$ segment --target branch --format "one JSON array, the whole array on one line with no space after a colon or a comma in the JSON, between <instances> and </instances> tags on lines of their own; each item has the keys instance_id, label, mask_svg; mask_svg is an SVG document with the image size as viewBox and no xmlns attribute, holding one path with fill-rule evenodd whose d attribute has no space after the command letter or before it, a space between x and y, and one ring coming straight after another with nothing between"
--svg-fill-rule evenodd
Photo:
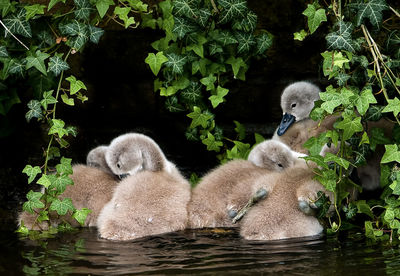
<instances>
[{"instance_id":1,"label":"branch","mask_svg":"<svg viewBox=\"0 0 400 276\"><path fill-rule=\"evenodd\" d=\"M10 31L4 23L0 20L0 24L4 27L6 31L5 33L7 36L7 32L11 34L11 36L15 39L24 47L28 50L30 49L20 40Z\"/></svg>"},{"instance_id":2,"label":"branch","mask_svg":"<svg viewBox=\"0 0 400 276\"><path fill-rule=\"evenodd\" d=\"M263 188L260 188L250 199L248 202L238 213L232 220L232 223L235 223L243 217L250 209L253 205L262 199L263 199L267 196L268 192Z\"/></svg>"}]
</instances>

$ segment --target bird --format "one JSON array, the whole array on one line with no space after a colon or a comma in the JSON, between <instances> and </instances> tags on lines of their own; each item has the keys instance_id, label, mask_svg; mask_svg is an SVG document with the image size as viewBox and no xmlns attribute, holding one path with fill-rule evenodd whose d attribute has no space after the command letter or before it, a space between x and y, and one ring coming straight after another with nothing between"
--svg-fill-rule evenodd
<instances>
[{"instance_id":1,"label":"bird","mask_svg":"<svg viewBox=\"0 0 400 276\"><path fill-rule=\"evenodd\" d=\"M99 237L105 239L122 241L135 239L147 236L182 230L186 228L187 218L187 205L190 199L190 184L181 174L174 164L166 159L159 146L150 137L136 133L129 133L118 137L111 142L106 155L107 162L114 174L119 175L123 178L115 190L111 200L104 207L101 211L97 222Z\"/></svg>"},{"instance_id":2,"label":"bird","mask_svg":"<svg viewBox=\"0 0 400 276\"><path fill-rule=\"evenodd\" d=\"M100 169L108 173L113 174L105 159L105 154L108 148L109 147L105 145L101 145L92 149L87 155L86 161L86 165L91 167L95 167Z\"/></svg>"},{"instance_id":3,"label":"bird","mask_svg":"<svg viewBox=\"0 0 400 276\"><path fill-rule=\"evenodd\" d=\"M235 227L236 225L232 223L232 219L254 194L261 189L265 189L266 195L269 190L269 183L258 181L263 175L273 171L281 172L289 167L299 164L306 167L305 160L297 158L302 154L294 153L285 145L277 141L268 140L259 144L253 148L249 155L248 160L233 160L221 165L205 175L192 192L192 197L188 207L188 228L225 227Z\"/></svg>"},{"instance_id":4,"label":"bird","mask_svg":"<svg viewBox=\"0 0 400 276\"><path fill-rule=\"evenodd\" d=\"M323 191L333 203L333 193L326 191L324 187L317 181L313 179L314 175L312 170L302 167L291 167L282 172L272 172L268 174L264 174L258 181L263 182L271 186L267 198L252 207L240 222L240 235L247 240L274 240L310 236L318 235L322 233L323 227L312 213L308 207L318 198L317 192Z\"/></svg>"}]
</instances>

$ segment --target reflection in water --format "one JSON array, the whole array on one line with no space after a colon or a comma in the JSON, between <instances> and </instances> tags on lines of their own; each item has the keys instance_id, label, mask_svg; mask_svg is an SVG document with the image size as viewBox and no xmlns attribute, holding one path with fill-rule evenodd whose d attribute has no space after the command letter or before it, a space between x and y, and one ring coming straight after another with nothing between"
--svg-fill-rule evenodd
<instances>
[{"instance_id":1,"label":"reflection in water","mask_svg":"<svg viewBox=\"0 0 400 276\"><path fill-rule=\"evenodd\" d=\"M56 275L79 274L91 275L120 274L138 275L149 274L204 274L208 275L235 274L246 275L271 273L275 274L308 275L379 275L386 274L399 275L400 270L399 249L390 249L379 246L366 246L363 241L354 241L347 239L343 242L317 237L312 238L265 242L246 241L240 238L236 229L229 229L217 231L205 230L190 230L145 238L130 242L111 242L97 238L97 233L95 229L83 229L78 233L61 235L55 239L50 239L39 246L30 241L24 241L22 257L27 261L22 270L28 275Z\"/></svg>"}]
</instances>

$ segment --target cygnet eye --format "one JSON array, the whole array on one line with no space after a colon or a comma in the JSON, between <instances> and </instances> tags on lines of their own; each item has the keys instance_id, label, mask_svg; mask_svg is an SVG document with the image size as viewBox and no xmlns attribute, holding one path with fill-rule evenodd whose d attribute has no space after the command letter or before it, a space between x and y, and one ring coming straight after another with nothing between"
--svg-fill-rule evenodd
<instances>
[{"instance_id":1,"label":"cygnet eye","mask_svg":"<svg viewBox=\"0 0 400 276\"><path fill-rule=\"evenodd\" d=\"M290 106L293 108L297 106L296 105L298 104L294 103Z\"/></svg>"},{"instance_id":2,"label":"cygnet eye","mask_svg":"<svg viewBox=\"0 0 400 276\"><path fill-rule=\"evenodd\" d=\"M283 168L283 165L280 163L278 163L278 166L281 168Z\"/></svg>"},{"instance_id":3,"label":"cygnet eye","mask_svg":"<svg viewBox=\"0 0 400 276\"><path fill-rule=\"evenodd\" d=\"M115 165L120 169L121 167L121 166L119 162Z\"/></svg>"}]
</instances>

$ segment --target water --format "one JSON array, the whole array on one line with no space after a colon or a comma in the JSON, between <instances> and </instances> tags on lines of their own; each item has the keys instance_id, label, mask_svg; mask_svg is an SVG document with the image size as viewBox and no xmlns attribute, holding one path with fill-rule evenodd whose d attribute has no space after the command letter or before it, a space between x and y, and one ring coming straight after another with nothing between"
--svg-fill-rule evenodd
<instances>
[{"instance_id":1,"label":"water","mask_svg":"<svg viewBox=\"0 0 400 276\"><path fill-rule=\"evenodd\" d=\"M231 275L262 275L266 274L293 275L400 275L400 251L398 247L389 247L381 245L367 245L365 241L348 237L341 241L324 237L318 237L266 242L246 241L240 238L236 229L200 230L189 230L144 238L128 242L114 242L98 239L96 229L85 228L76 233L64 234L40 243L27 240L20 240L11 232L1 232L0 275L149 275L172 274Z\"/></svg>"}]
</instances>

